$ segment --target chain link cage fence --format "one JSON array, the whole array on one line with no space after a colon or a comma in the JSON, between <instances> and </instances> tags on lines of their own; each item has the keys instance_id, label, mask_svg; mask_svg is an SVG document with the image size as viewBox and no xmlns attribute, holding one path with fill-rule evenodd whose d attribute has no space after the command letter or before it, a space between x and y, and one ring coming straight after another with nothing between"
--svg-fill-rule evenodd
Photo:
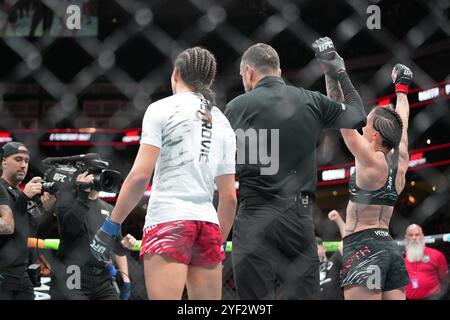
<instances>
[{"instance_id":1,"label":"chain link cage fence","mask_svg":"<svg viewBox=\"0 0 450 320\"><path fill-rule=\"evenodd\" d=\"M21 141L30 148L32 156L28 177L41 176L45 169L40 160L49 156L63 156L94 152L111 161L114 168L126 176L137 152L143 114L150 103L171 94L170 77L174 57L185 48L200 45L215 53L218 63L218 74L214 87L219 108L224 109L225 103L243 92L239 71L240 58L245 49L257 42L269 43L279 52L284 79L290 84L325 93L324 79L311 48L311 43L321 36L330 36L345 61L350 77L364 100L367 111L374 106L395 103L390 76L391 69L398 62L410 66L416 76L409 97L411 107L409 137L411 161L407 177L407 185L400 198L391 222L391 234L400 240L410 222L422 225L426 234L449 233L450 117L449 101L450 95L450 24L449 20L450 2L446 0L371 0L186 0L182 1L94 0L1 0L0 5L0 142ZM316 233L326 241L339 240L338 228L326 217L329 210L336 209L343 215L348 198L346 177L353 160L337 131L324 131L318 146L318 188L314 214ZM134 299L146 299L142 264L133 252L129 260ZM148 194L124 224L124 230L141 239ZM223 299L236 299L229 254L224 262L223 283ZM54 220L52 226L39 233L41 238L59 238ZM449 257L450 246L438 241L433 244ZM114 203L116 194L102 194L105 200ZM77 11L81 18L77 27Z\"/></svg>"}]
</instances>

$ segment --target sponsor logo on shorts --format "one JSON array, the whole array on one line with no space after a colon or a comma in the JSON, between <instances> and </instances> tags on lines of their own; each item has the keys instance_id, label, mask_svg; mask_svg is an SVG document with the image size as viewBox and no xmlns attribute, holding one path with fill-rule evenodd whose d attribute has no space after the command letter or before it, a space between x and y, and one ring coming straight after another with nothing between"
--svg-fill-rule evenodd
<instances>
[{"instance_id":1,"label":"sponsor logo on shorts","mask_svg":"<svg viewBox=\"0 0 450 320\"><path fill-rule=\"evenodd\" d=\"M390 234L386 231L380 230L378 230L376 231L373 232L378 236L383 237L388 237L389 235Z\"/></svg>"},{"instance_id":2,"label":"sponsor logo on shorts","mask_svg":"<svg viewBox=\"0 0 450 320\"><path fill-rule=\"evenodd\" d=\"M366 245L364 248L359 250L352 255L345 263L343 268L343 272L346 273L352 265L353 264L357 261L361 260L364 257L372 252Z\"/></svg>"}]
</instances>

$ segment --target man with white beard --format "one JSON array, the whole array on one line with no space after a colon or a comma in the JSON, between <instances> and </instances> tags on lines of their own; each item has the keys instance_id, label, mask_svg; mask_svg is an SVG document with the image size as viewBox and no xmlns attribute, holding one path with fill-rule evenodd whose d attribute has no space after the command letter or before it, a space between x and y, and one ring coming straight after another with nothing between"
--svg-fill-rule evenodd
<instances>
[{"instance_id":1,"label":"man with white beard","mask_svg":"<svg viewBox=\"0 0 450 320\"><path fill-rule=\"evenodd\" d=\"M405 263L410 279L410 284L406 286L406 298L409 300L435 300L440 298L446 293L448 285L448 266L445 256L439 251L425 246L424 239L424 235L421 227L416 224L412 224L406 229L405 240L406 238L405 254Z\"/></svg>"}]
</instances>

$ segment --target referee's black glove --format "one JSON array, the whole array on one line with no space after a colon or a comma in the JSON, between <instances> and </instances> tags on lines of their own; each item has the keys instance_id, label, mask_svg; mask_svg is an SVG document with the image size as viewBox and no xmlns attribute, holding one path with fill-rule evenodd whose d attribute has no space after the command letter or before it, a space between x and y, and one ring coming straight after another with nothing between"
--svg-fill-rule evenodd
<instances>
[{"instance_id":1,"label":"referee's black glove","mask_svg":"<svg viewBox=\"0 0 450 320\"><path fill-rule=\"evenodd\" d=\"M111 258L111 252L114 246L114 242L115 242L120 233L121 225L110 221L108 217L104 223L102 227L98 230L90 244L91 252L97 260L102 261L109 261Z\"/></svg>"},{"instance_id":2,"label":"referee's black glove","mask_svg":"<svg viewBox=\"0 0 450 320\"><path fill-rule=\"evenodd\" d=\"M331 77L336 78L338 73L346 70L344 60L339 55L336 50L332 41L329 37L320 38L313 42L312 47L315 53L316 58L319 62L323 71L331 76Z\"/></svg>"}]
</instances>

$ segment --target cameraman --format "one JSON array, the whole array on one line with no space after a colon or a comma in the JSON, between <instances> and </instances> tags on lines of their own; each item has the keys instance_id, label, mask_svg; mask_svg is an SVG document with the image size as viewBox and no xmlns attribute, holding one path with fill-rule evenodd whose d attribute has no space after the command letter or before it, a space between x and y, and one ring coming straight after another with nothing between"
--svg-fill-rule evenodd
<instances>
[{"instance_id":1,"label":"cameraman","mask_svg":"<svg viewBox=\"0 0 450 320\"><path fill-rule=\"evenodd\" d=\"M40 177L35 177L25 185L23 192L18 187L27 174L30 158L27 147L19 142L11 142L6 144L1 148L2 156L2 172L0 180L0 300L34 300L33 286L27 271L29 252L27 245L27 240L41 214L32 214L29 210L32 199L41 194L42 186ZM41 197L41 204L47 212L52 208L56 200L54 196L44 193ZM42 209L33 211L42 213Z\"/></svg>"},{"instance_id":2,"label":"cameraman","mask_svg":"<svg viewBox=\"0 0 450 320\"><path fill-rule=\"evenodd\" d=\"M109 204L99 199L99 191L94 183L94 175L83 172L77 176L75 183L66 183L61 186L57 194L56 213L60 235L60 245L56 256L57 260L52 275L50 294L53 299L96 300L115 300L120 298L114 282L109 266L103 262L99 262L90 252L90 243L95 233L112 211L113 207ZM127 265L125 249L118 239L115 248L115 252L119 257L119 268L118 277L122 279L121 297L128 298L131 290L126 268L120 266ZM127 234L127 238L132 237Z\"/></svg>"}]
</instances>

